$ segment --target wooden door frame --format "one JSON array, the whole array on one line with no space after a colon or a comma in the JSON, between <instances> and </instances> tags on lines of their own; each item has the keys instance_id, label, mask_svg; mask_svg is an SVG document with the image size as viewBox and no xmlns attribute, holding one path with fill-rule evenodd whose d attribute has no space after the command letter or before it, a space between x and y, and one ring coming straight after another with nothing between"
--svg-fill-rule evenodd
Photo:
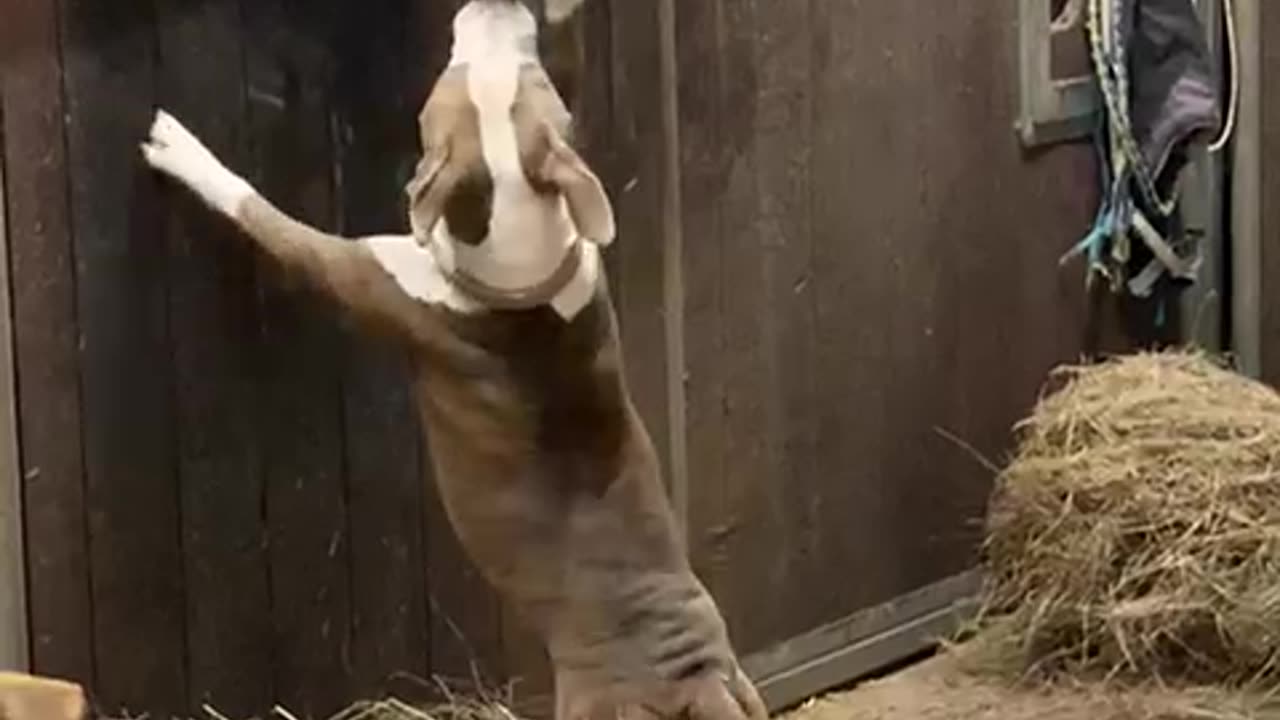
<instances>
[{"instance_id":1,"label":"wooden door frame","mask_svg":"<svg viewBox=\"0 0 1280 720\"><path fill-rule=\"evenodd\" d=\"M1232 351L1239 369L1247 375L1257 378L1262 376L1264 355L1261 307L1264 295L1262 219L1262 74L1261 0L1235 0L1236 22L1239 44L1240 99L1232 153L1233 158L1229 240L1231 244L1232 316Z\"/></svg>"},{"instance_id":2,"label":"wooden door frame","mask_svg":"<svg viewBox=\"0 0 1280 720\"><path fill-rule=\"evenodd\" d=\"M0 102L0 670L29 670L29 652L26 578L21 471L18 453L15 366L13 347L13 324L8 232L6 184L3 133L4 106Z\"/></svg>"}]
</instances>

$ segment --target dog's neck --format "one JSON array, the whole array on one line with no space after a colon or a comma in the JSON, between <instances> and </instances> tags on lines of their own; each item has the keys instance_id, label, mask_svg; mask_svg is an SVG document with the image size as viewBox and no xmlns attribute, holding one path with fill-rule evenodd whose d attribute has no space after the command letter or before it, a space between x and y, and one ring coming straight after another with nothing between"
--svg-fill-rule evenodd
<instances>
[{"instance_id":1,"label":"dog's neck","mask_svg":"<svg viewBox=\"0 0 1280 720\"><path fill-rule=\"evenodd\" d=\"M518 227L491 235L488 241L476 247L457 242L449 236L446 223L440 222L426 246L443 275L463 294L491 309L504 310L526 309L543 305L551 305L568 320L589 301L599 279L599 251L595 246L578 238L572 231L554 232L549 228L542 228L540 239L533 238L539 231L527 231L522 235L517 233Z\"/></svg>"},{"instance_id":2,"label":"dog's neck","mask_svg":"<svg viewBox=\"0 0 1280 720\"><path fill-rule=\"evenodd\" d=\"M599 247L585 242L574 244L572 252L580 253L570 275L516 307L499 302L490 302L461 286L457 279L457 260L453 253L454 244L450 242L424 247L412 236L375 236L365 241L379 264L397 283L406 294L428 304L442 306L456 313L475 315L494 310L528 308L548 305L567 322L571 321L591 303L596 294L603 271Z\"/></svg>"}]
</instances>

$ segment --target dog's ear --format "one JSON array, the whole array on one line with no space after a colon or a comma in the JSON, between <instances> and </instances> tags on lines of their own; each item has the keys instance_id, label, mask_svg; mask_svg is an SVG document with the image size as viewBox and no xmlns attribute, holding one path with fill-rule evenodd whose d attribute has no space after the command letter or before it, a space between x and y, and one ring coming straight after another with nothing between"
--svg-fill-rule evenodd
<instances>
[{"instance_id":1,"label":"dog's ear","mask_svg":"<svg viewBox=\"0 0 1280 720\"><path fill-rule=\"evenodd\" d=\"M442 177L444 168L449 158L449 149L447 143L424 148L424 153L417 165L414 177L410 180L405 189L407 195L411 228L414 235L420 243L424 243L443 214L448 192Z\"/></svg>"},{"instance_id":2,"label":"dog's ear","mask_svg":"<svg viewBox=\"0 0 1280 720\"><path fill-rule=\"evenodd\" d=\"M616 226L613 208L601 181L574 150L549 123L543 123L548 146L539 175L541 180L555 187L565 199L572 219L579 234L584 238L599 245L606 245L612 242L616 235Z\"/></svg>"}]
</instances>

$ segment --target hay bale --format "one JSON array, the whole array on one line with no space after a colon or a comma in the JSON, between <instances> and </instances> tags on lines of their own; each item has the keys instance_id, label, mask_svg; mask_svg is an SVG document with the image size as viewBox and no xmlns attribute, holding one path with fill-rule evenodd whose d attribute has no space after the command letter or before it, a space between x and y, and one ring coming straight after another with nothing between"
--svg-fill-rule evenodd
<instances>
[{"instance_id":1,"label":"hay bale","mask_svg":"<svg viewBox=\"0 0 1280 720\"><path fill-rule=\"evenodd\" d=\"M1242 684L1280 679L1280 397L1269 388L1231 372L1201 353L1181 352L1124 357L1100 365L1059 369L1053 376L1060 389L1043 398L1030 418L1017 427L1019 443L1015 456L999 478L990 509L985 553L989 568L980 658L1021 674L1125 677L1174 681Z\"/></svg>"}]
</instances>

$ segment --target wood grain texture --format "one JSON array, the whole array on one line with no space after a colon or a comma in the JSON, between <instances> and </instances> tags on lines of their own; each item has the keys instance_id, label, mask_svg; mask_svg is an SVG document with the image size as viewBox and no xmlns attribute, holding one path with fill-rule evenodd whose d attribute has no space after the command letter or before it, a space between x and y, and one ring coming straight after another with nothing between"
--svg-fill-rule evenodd
<instances>
[{"instance_id":1,"label":"wood grain texture","mask_svg":"<svg viewBox=\"0 0 1280 720\"><path fill-rule=\"evenodd\" d=\"M56 6L41 0L5 0L6 37L14 40L0 56L0 90L3 94L3 153L7 176L11 179L6 190L8 239L13 280L14 338L18 379L20 440L26 533L32 667L38 672L90 684L93 680L93 640L82 442L75 259L68 201L69 174L63 125L62 64Z\"/></svg>"},{"instance_id":2,"label":"wood grain texture","mask_svg":"<svg viewBox=\"0 0 1280 720\"><path fill-rule=\"evenodd\" d=\"M381 343L351 327L345 338L344 395L348 508L351 532L352 629L353 695L371 698L385 693L396 674L428 677L429 644L423 516L424 475L419 421L411 399L409 367L401 348ZM402 204L402 184L398 168L412 168L418 154L414 121L419 100L410 88L419 84L421 74L412 67L422 59L408 55L404 21L418 11L414 2L398 1L369 6L343 5L338 18L336 108L339 129L336 148L343 232L350 237L404 230L407 223Z\"/></svg>"},{"instance_id":3,"label":"wood grain texture","mask_svg":"<svg viewBox=\"0 0 1280 720\"><path fill-rule=\"evenodd\" d=\"M263 441L274 639L276 700L302 716L326 716L350 703L352 684L350 534L345 473L344 420L341 383L342 351L335 304L322 298L300 279L259 254L261 341L263 345L263 389L256 418ZM316 227L333 231L340 215L333 147L335 134L333 41L336 35L336 3L305 4L295 0L261 0L243 5L253 182L280 209Z\"/></svg>"},{"instance_id":4,"label":"wood grain texture","mask_svg":"<svg viewBox=\"0 0 1280 720\"><path fill-rule=\"evenodd\" d=\"M715 534L709 538L721 563L723 578L715 589L730 625L736 647L745 652L758 648L768 635L767 625L777 614L778 593L761 592L764 578L781 579L789 558L778 546L781 505L775 495L780 447L769 426L776 415L769 368L780 351L771 265L774 259L771 244L785 241L771 236L763 211L762 178L767 177L757 133L763 95L757 53L759 9L754 2L721 2L723 22L717 59L723 79L721 101L730 112L720 125L720 140L729 154L725 189L719 199L722 223L718 237L708 241L720 243L721 343L718 365L725 382L720 418L725 434L723 474L717 484L720 516L714 524ZM740 558L756 558L749 571ZM698 482L715 482L701 477Z\"/></svg>"},{"instance_id":5,"label":"wood grain texture","mask_svg":"<svg viewBox=\"0 0 1280 720\"><path fill-rule=\"evenodd\" d=\"M159 179L163 191L157 200L164 216L174 372L179 480L181 490L190 709L206 703L235 718L259 712L273 701L270 591L263 516L262 439L254 423L260 391L258 324L253 251L230 224L212 214L186 190ZM245 105L239 5L235 0L210 0L200 3L168 0L155 3L159 45L161 102L233 168L245 167Z\"/></svg>"},{"instance_id":6,"label":"wood grain texture","mask_svg":"<svg viewBox=\"0 0 1280 720\"><path fill-rule=\"evenodd\" d=\"M176 462L176 443L168 300L169 281L154 179L136 150L152 118L156 86L154 18L149 5L71 0L61 4L65 61L64 90L71 194L70 217L75 233L81 379L97 694L105 709L163 716L186 710L185 594Z\"/></svg>"},{"instance_id":7,"label":"wood grain texture","mask_svg":"<svg viewBox=\"0 0 1280 720\"><path fill-rule=\"evenodd\" d=\"M59 28L54 5L36 0L5 0L8 36L23 42L9 45L0 68L3 85L5 171L10 180L6 193L10 260L13 271L14 342L18 373L18 413L26 530L32 668L43 673L90 683L93 678L92 612L81 440L76 292L76 268L68 210L68 173L63 126L63 64L59 51Z\"/></svg>"},{"instance_id":8,"label":"wood grain texture","mask_svg":"<svg viewBox=\"0 0 1280 720\"><path fill-rule=\"evenodd\" d=\"M667 393L670 372L663 349L666 343L666 298L663 185L665 161L659 55L662 51L656 2L635 3L618 0L608 5L608 34L589 34L589 42L595 46L608 44L600 52L609 52L609 64L588 66L588 74L602 75L610 90L611 124L596 131L604 134L587 142L614 148L615 164L610 169L610 189L621 230L609 253L616 255L614 276L618 277L618 291L615 295L624 348L628 353L627 378L636 406L658 452L667 481L671 472Z\"/></svg>"},{"instance_id":9,"label":"wood grain texture","mask_svg":"<svg viewBox=\"0 0 1280 720\"><path fill-rule=\"evenodd\" d=\"M22 671L29 671L29 630L27 616L27 592L25 538L22 497L22 472L17 434L17 395L13 338L12 281L7 224L6 175L3 151L0 142L0 318L5 332L0 341L0 581L10 590L0 597L0 668ZM4 102L0 92L0 139L3 135Z\"/></svg>"},{"instance_id":10,"label":"wood grain texture","mask_svg":"<svg viewBox=\"0 0 1280 720\"><path fill-rule=\"evenodd\" d=\"M791 577L820 577L823 571L818 547L821 534L817 516L822 505L824 484L816 471L816 407L824 400L815 371L816 331L812 220L814 117L812 26L809 3L780 4L755 0L755 53L757 95L753 134L756 157L757 218L760 248L757 292L765 309L759 319L760 346L773 348L762 357L763 382L758 390L763 408L765 471L754 474L765 530L753 531L754 539L744 552L762 557L755 574L740 591L773 599L769 603L761 599L754 610L762 620L740 641L750 648L785 635L795 627L786 621L792 601L783 593L760 592L760 587L786 587Z\"/></svg>"},{"instance_id":11,"label":"wood grain texture","mask_svg":"<svg viewBox=\"0 0 1280 720\"><path fill-rule=\"evenodd\" d=\"M1257 94L1245 101L1251 103L1251 111L1258 113L1254 124L1242 125L1242 129L1252 127L1257 128L1257 157L1265 158L1258 167L1256 194L1259 203L1256 211L1260 214L1257 237L1258 241L1259 266L1255 270L1260 276L1261 287L1257 291L1257 320L1258 368L1264 381L1280 386L1280 312L1272 298L1280 298L1280 283L1276 282L1275 272L1280 269L1280 253L1270 240L1280 228L1280 208L1268 201L1280 188L1280 175L1269 160L1280 152L1280 93L1267 91L1273 87L1268 81L1280 76L1280 49L1275 42L1266 42L1273 29L1280 29L1280 8L1272 3L1258 2L1253 12L1258 21L1255 30L1243 32L1260 39L1256 46L1243 48L1246 53L1254 52L1258 54ZM1241 136L1241 142L1249 142L1248 136Z\"/></svg>"},{"instance_id":12,"label":"wood grain texture","mask_svg":"<svg viewBox=\"0 0 1280 720\"><path fill-rule=\"evenodd\" d=\"M720 2L677 3L675 20L677 65L680 69L677 92L680 139L682 218L684 245L686 367L684 371L687 404L689 547L695 570L722 604L726 559L716 542L726 532L718 493L725 465L726 429L722 420L725 382L718 363L724 352L721 331L723 306L722 247L719 240L723 218L719 198L723 191L731 150L720 142L720 126L728 112L722 96L723 70L715 60L723 24Z\"/></svg>"},{"instance_id":13,"label":"wood grain texture","mask_svg":"<svg viewBox=\"0 0 1280 720\"><path fill-rule=\"evenodd\" d=\"M1008 426L1028 408L1050 365L1079 356L1088 313L1077 273L1058 271L1057 257L1087 227L1093 207L1093 170L1087 148L1069 147L1035 157L1021 156L1012 133L1011 41L1004 32L1014 8L1004 4L961 9L922 1L892 4L808 0L785 7L748 2L680 4L677 9L685 250L688 423L693 558L724 608L740 649L755 650L963 570L974 562L979 523L990 480L980 465L937 431L946 430L996 457L1008 441ZM795 598L761 591L779 587L805 589Z\"/></svg>"}]
</instances>

